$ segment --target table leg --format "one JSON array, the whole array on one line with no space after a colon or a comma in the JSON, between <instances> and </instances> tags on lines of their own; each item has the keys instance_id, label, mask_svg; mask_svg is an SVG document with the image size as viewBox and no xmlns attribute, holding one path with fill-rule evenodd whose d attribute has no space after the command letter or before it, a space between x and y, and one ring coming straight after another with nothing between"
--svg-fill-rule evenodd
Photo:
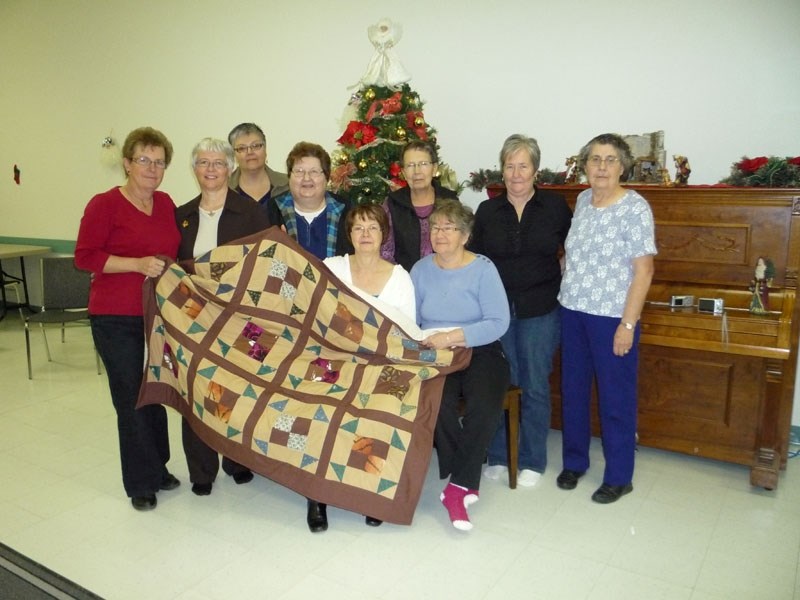
<instances>
[{"instance_id":1,"label":"table leg","mask_svg":"<svg viewBox=\"0 0 800 600\"><path fill-rule=\"evenodd\" d=\"M5 286L5 275L2 269L2 263L0 260L0 287L2 298L2 307L0 307L0 320L6 317L7 310L7 302Z\"/></svg>"},{"instance_id":2,"label":"table leg","mask_svg":"<svg viewBox=\"0 0 800 600\"><path fill-rule=\"evenodd\" d=\"M20 264L21 280L25 297L25 305L29 313L31 312L30 299L27 284L27 280L26 276L25 267L24 257L20 256Z\"/></svg>"}]
</instances>

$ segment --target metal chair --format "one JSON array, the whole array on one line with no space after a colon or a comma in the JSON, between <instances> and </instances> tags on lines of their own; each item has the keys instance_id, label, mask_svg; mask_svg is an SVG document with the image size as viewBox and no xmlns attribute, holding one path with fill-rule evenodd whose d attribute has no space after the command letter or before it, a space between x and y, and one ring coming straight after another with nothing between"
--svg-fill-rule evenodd
<instances>
[{"instance_id":1,"label":"metal chair","mask_svg":"<svg viewBox=\"0 0 800 600\"><path fill-rule=\"evenodd\" d=\"M43 334L48 361L52 361L44 326L48 324L61 324L62 343L65 342L65 324L80 322L88 326L88 303L91 274L77 269L74 265L74 257L70 256L41 258L42 311L28 316L25 320L25 335L27 358L28 378L32 379L30 339L30 325L38 323ZM99 356L95 350L98 376L101 372Z\"/></svg>"},{"instance_id":2,"label":"metal chair","mask_svg":"<svg viewBox=\"0 0 800 600\"><path fill-rule=\"evenodd\" d=\"M6 281L3 285L2 301L5 309L7 309L7 294L9 291L13 291L17 298L16 304L18 308L20 316L24 319L24 314L22 309L23 305L21 301L20 288L20 281Z\"/></svg>"}]
</instances>

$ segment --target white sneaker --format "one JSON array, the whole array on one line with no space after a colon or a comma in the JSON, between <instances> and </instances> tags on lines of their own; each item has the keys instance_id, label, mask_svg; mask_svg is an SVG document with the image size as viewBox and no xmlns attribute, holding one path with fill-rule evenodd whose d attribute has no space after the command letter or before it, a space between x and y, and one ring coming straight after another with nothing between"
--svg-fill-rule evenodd
<instances>
[{"instance_id":1,"label":"white sneaker","mask_svg":"<svg viewBox=\"0 0 800 600\"><path fill-rule=\"evenodd\" d=\"M507 467L503 465L494 465L492 466L488 466L483 472L484 477L494 481L498 480L502 477L507 475L508 471Z\"/></svg>"},{"instance_id":2,"label":"white sneaker","mask_svg":"<svg viewBox=\"0 0 800 600\"><path fill-rule=\"evenodd\" d=\"M542 474L538 472L528 469L522 469L518 475L517 481L518 485L525 487L532 487L536 486L540 479Z\"/></svg>"}]
</instances>

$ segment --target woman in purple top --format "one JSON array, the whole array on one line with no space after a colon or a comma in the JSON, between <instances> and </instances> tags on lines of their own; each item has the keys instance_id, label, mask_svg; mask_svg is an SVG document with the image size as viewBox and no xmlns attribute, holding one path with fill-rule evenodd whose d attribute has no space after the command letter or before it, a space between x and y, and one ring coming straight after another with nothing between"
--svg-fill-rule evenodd
<instances>
[{"instance_id":1,"label":"woman in purple top","mask_svg":"<svg viewBox=\"0 0 800 600\"><path fill-rule=\"evenodd\" d=\"M430 215L430 234L434 253L423 258L412 268L411 275L416 293L417 319L423 330L433 330L426 333L422 343L436 350L460 346L472 348L472 359L467 369L446 376L435 436L441 478L451 477L440 497L455 528L466 531L472 528L467 511L468 506L477 501L482 464L502 410L503 401L510 379L510 369L499 340L509 326L509 309L505 291L496 268L488 258L464 249L470 236L474 218L471 209L455 200L442 200Z\"/></svg>"}]
</instances>

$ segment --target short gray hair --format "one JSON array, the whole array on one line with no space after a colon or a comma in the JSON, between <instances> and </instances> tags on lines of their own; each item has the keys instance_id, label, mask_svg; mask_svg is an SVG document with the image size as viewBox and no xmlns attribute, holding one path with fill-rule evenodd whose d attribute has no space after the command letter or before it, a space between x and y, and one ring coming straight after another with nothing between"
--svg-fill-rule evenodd
<instances>
[{"instance_id":1,"label":"short gray hair","mask_svg":"<svg viewBox=\"0 0 800 600\"><path fill-rule=\"evenodd\" d=\"M540 164L541 154L537 139L520 134L513 134L506 139L500 152L500 166L502 170L508 157L520 150L526 151L533 165L534 171L538 171Z\"/></svg>"},{"instance_id":2,"label":"short gray hair","mask_svg":"<svg viewBox=\"0 0 800 600\"><path fill-rule=\"evenodd\" d=\"M211 152L224 153L229 171L233 171L235 166L234 153L232 146L227 141L208 137L203 139L194 146L191 156L191 165L194 169L197 157L200 152Z\"/></svg>"},{"instance_id":3,"label":"short gray hair","mask_svg":"<svg viewBox=\"0 0 800 600\"><path fill-rule=\"evenodd\" d=\"M266 138L263 130L259 126L254 123L241 123L232 129L228 136L229 143L233 146L236 139L242 136L250 134L255 134L259 136L264 143L266 143Z\"/></svg>"},{"instance_id":4,"label":"short gray hair","mask_svg":"<svg viewBox=\"0 0 800 600\"><path fill-rule=\"evenodd\" d=\"M436 199L434 209L429 217L429 223L441 219L454 223L459 230L471 236L474 219L474 214L471 208L458 200L448 198L446 199Z\"/></svg>"},{"instance_id":5,"label":"short gray hair","mask_svg":"<svg viewBox=\"0 0 800 600\"><path fill-rule=\"evenodd\" d=\"M593 145L610 145L614 148L623 167L623 179L634 164L634 159L630 148L626 141L620 135L611 133L604 133L595 137L582 147L579 153L579 166L585 170L586 164Z\"/></svg>"}]
</instances>

